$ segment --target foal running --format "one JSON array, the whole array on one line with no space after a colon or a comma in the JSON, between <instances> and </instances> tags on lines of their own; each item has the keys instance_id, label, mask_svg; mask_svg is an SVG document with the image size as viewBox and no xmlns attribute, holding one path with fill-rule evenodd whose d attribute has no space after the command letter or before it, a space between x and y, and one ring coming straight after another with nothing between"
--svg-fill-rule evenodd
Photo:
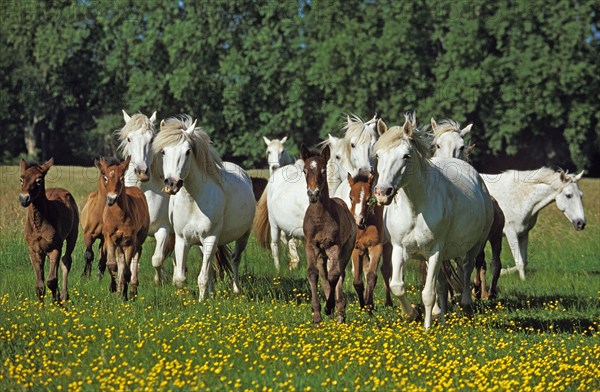
<instances>
[{"instance_id":1,"label":"foal running","mask_svg":"<svg viewBox=\"0 0 600 392\"><path fill-rule=\"evenodd\" d=\"M81 224L83 231L83 241L85 249L85 265L83 275L88 277L91 275L93 260L94 260L93 245L96 240L100 240L99 249L100 256L99 259L99 267L98 276L101 277L106 269L106 251L104 245L104 239L102 235L102 225L103 213L106 202L106 190L101 184L104 180L102 176L99 176L98 190L92 192L88 195L87 200L81 212Z\"/></svg>"},{"instance_id":2,"label":"foal running","mask_svg":"<svg viewBox=\"0 0 600 392\"><path fill-rule=\"evenodd\" d=\"M121 163L117 160L103 158L99 161L95 160L95 165L99 170L103 179L99 186L106 195L106 205L103 212L102 232L107 252L107 265L111 274L111 291L116 291L127 300L127 286L131 281L131 295L134 299L137 293L139 259L141 255L142 247L149 229L149 215L147 202L144 193L138 187L126 187L124 183L124 176L130 162L130 157ZM116 283L115 280L115 272L117 272Z\"/></svg>"},{"instance_id":3,"label":"foal running","mask_svg":"<svg viewBox=\"0 0 600 392\"><path fill-rule=\"evenodd\" d=\"M358 227L354 249L352 253L352 258L354 279L353 283L358 296L361 308L365 308L369 311L373 310L374 304L373 297L374 289L377 279L377 269L383 250L383 206L377 204L372 192L374 178L371 174L367 176L360 174L354 178L348 173L348 182L350 186L350 199L351 205L350 210ZM363 282L361 271L367 280L366 292Z\"/></svg>"},{"instance_id":4,"label":"foal running","mask_svg":"<svg viewBox=\"0 0 600 392\"><path fill-rule=\"evenodd\" d=\"M330 198L327 180L326 168L330 153L329 146L325 147L319 155L312 154L303 144L301 150L307 185L307 192L310 202L305 215L303 225L307 263L307 275L311 289L312 298L313 320L315 324L320 323L321 319L319 298L317 284L319 273L321 277L321 283L326 299L325 313L331 316L335 303L337 316L337 321L341 323L345 321L345 307L346 303L343 293L343 282L345 274L345 269L354 247L357 228L353 218L344 201L338 198Z\"/></svg>"},{"instance_id":5,"label":"foal running","mask_svg":"<svg viewBox=\"0 0 600 392\"><path fill-rule=\"evenodd\" d=\"M50 261L50 267L47 285L51 291L55 302L68 301L67 281L72 262L72 253L77 240L79 220L78 209L74 199L67 190L60 188L53 188L45 189L45 177L48 171L53 164L53 158L41 165L21 160L20 165L21 175L20 180L22 188L19 197L20 205L28 208L28 215L24 232L26 241L30 249L30 260L36 274L36 288L38 300L42 301L45 294L44 279L44 264L47 255ZM62 290L59 297L58 290L58 280L57 273L59 260L61 261L62 279ZM66 247L65 253L61 260L62 245L66 240Z\"/></svg>"}]
</instances>

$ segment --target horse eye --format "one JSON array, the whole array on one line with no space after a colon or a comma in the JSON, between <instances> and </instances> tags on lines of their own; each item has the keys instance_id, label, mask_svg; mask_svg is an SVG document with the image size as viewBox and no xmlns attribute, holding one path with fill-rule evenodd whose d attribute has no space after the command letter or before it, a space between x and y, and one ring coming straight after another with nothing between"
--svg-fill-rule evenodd
<instances>
[{"instance_id":1,"label":"horse eye","mask_svg":"<svg viewBox=\"0 0 600 392\"><path fill-rule=\"evenodd\" d=\"M307 174L307 169L303 169L303 172L306 176Z\"/></svg>"},{"instance_id":2,"label":"horse eye","mask_svg":"<svg viewBox=\"0 0 600 392\"><path fill-rule=\"evenodd\" d=\"M571 199L573 195L572 194L568 194L565 196L569 199Z\"/></svg>"},{"instance_id":3,"label":"horse eye","mask_svg":"<svg viewBox=\"0 0 600 392\"><path fill-rule=\"evenodd\" d=\"M403 158L405 160L411 158L411 155L409 154L405 154Z\"/></svg>"},{"instance_id":4,"label":"horse eye","mask_svg":"<svg viewBox=\"0 0 600 392\"><path fill-rule=\"evenodd\" d=\"M129 137L127 137L127 142L130 143L131 141Z\"/></svg>"},{"instance_id":5,"label":"horse eye","mask_svg":"<svg viewBox=\"0 0 600 392\"><path fill-rule=\"evenodd\" d=\"M335 159L336 157L336 160L340 160L341 159L340 155L336 155Z\"/></svg>"},{"instance_id":6,"label":"horse eye","mask_svg":"<svg viewBox=\"0 0 600 392\"><path fill-rule=\"evenodd\" d=\"M463 146L462 146L458 149L461 151L463 151L465 147Z\"/></svg>"},{"instance_id":7,"label":"horse eye","mask_svg":"<svg viewBox=\"0 0 600 392\"><path fill-rule=\"evenodd\" d=\"M438 144L436 145L437 149L440 149L442 147Z\"/></svg>"},{"instance_id":8,"label":"horse eye","mask_svg":"<svg viewBox=\"0 0 600 392\"><path fill-rule=\"evenodd\" d=\"M35 182L36 182L37 185L40 185L42 182L42 178L37 178Z\"/></svg>"},{"instance_id":9,"label":"horse eye","mask_svg":"<svg viewBox=\"0 0 600 392\"><path fill-rule=\"evenodd\" d=\"M19 178L19 181L22 186L23 183L23 178Z\"/></svg>"},{"instance_id":10,"label":"horse eye","mask_svg":"<svg viewBox=\"0 0 600 392\"><path fill-rule=\"evenodd\" d=\"M355 148L357 146L353 143L351 143L351 148Z\"/></svg>"},{"instance_id":11,"label":"horse eye","mask_svg":"<svg viewBox=\"0 0 600 392\"><path fill-rule=\"evenodd\" d=\"M165 155L165 151L163 150L161 150L160 153L164 156Z\"/></svg>"},{"instance_id":12,"label":"horse eye","mask_svg":"<svg viewBox=\"0 0 600 392\"><path fill-rule=\"evenodd\" d=\"M105 175L103 175L103 177L106 183L107 181L108 183L108 177Z\"/></svg>"},{"instance_id":13,"label":"horse eye","mask_svg":"<svg viewBox=\"0 0 600 392\"><path fill-rule=\"evenodd\" d=\"M121 176L120 179L120 181L124 181L124 176Z\"/></svg>"},{"instance_id":14,"label":"horse eye","mask_svg":"<svg viewBox=\"0 0 600 392\"><path fill-rule=\"evenodd\" d=\"M187 156L189 156L191 150L188 149L185 154Z\"/></svg>"}]
</instances>

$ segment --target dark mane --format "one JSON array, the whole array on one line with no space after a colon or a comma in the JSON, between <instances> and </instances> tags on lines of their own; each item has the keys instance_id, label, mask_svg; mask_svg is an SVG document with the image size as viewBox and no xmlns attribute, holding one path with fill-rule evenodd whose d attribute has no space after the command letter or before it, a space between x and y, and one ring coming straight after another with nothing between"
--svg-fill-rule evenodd
<instances>
[{"instance_id":1,"label":"dark mane","mask_svg":"<svg viewBox=\"0 0 600 392\"><path fill-rule=\"evenodd\" d=\"M35 166L39 167L40 166L39 163L33 160L28 160L24 161L25 165L25 169L28 169Z\"/></svg>"},{"instance_id":2,"label":"dark mane","mask_svg":"<svg viewBox=\"0 0 600 392\"><path fill-rule=\"evenodd\" d=\"M100 159L105 161L107 166L113 166L118 165L122 162L121 161L119 158L111 156L112 157L101 157Z\"/></svg>"},{"instance_id":3,"label":"dark mane","mask_svg":"<svg viewBox=\"0 0 600 392\"><path fill-rule=\"evenodd\" d=\"M311 158L317 156L318 156L321 154L321 150L317 147L313 147L315 146L311 147L307 147L309 154L306 158Z\"/></svg>"},{"instance_id":4,"label":"dark mane","mask_svg":"<svg viewBox=\"0 0 600 392\"><path fill-rule=\"evenodd\" d=\"M365 183L369 181L369 175L361 172L360 172L355 176L353 177L353 181L354 183L363 182Z\"/></svg>"}]
</instances>

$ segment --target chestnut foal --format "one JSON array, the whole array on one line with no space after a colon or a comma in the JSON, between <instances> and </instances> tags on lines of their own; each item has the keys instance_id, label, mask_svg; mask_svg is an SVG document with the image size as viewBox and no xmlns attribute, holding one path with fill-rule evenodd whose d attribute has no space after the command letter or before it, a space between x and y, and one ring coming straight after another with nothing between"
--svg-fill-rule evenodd
<instances>
[{"instance_id":1,"label":"chestnut foal","mask_svg":"<svg viewBox=\"0 0 600 392\"><path fill-rule=\"evenodd\" d=\"M304 173L306 177L309 205L306 211L303 223L307 264L307 275L311 290L312 298L313 320L315 324L321 323L320 304L317 285L318 275L321 274L321 284L326 300L325 314L331 315L335 304L337 321L341 323L345 322L345 309L346 303L343 293L343 283L346 266L350 258L355 242L357 226L345 203L342 199L329 197L326 168L330 155L329 145L325 147L319 155L314 155L302 144L301 152L304 163Z\"/></svg>"},{"instance_id":2,"label":"chestnut foal","mask_svg":"<svg viewBox=\"0 0 600 392\"><path fill-rule=\"evenodd\" d=\"M383 206L377 204L372 192L374 178L371 174L365 175L360 174L354 178L348 173L348 182L350 186L350 197L351 205L350 210L358 227L354 249L352 253L352 258L354 279L353 283L359 299L360 307L372 311L374 307L373 295L377 277L377 268L382 254L384 237L383 228ZM366 292L363 282L361 271L367 280Z\"/></svg>"},{"instance_id":3,"label":"chestnut foal","mask_svg":"<svg viewBox=\"0 0 600 392\"><path fill-rule=\"evenodd\" d=\"M91 273L94 256L93 249L94 242L98 239L100 240L99 249L99 269L98 274L101 278L106 268L106 251L104 245L104 239L102 235L102 229L103 213L106 202L106 190L101 184L104 180L102 176L99 176L98 189L88 195L87 200L81 212L81 223L83 231L83 241L85 249L85 265L83 275L89 277Z\"/></svg>"},{"instance_id":4,"label":"chestnut foal","mask_svg":"<svg viewBox=\"0 0 600 392\"><path fill-rule=\"evenodd\" d=\"M106 193L106 205L103 212L102 234L104 238L107 255L107 265L111 274L111 284L110 288L112 292L116 291L127 300L127 286L131 282L131 295L133 299L137 294L139 259L141 255L142 247L148 233L150 221L147 202L144 193L138 187L126 187L124 183L124 176L130 162L130 157L120 163L115 159L107 160L103 158L99 161L95 160L95 164L102 176L102 180L99 185L100 191ZM115 271L117 276L115 285Z\"/></svg>"},{"instance_id":5,"label":"chestnut foal","mask_svg":"<svg viewBox=\"0 0 600 392\"><path fill-rule=\"evenodd\" d=\"M31 163L21 160L20 165L21 175L20 180L22 189L19 198L21 206L28 208L28 214L24 232L26 241L30 249L30 260L36 275L36 288L38 300L42 302L45 294L44 279L44 264L47 255L50 261L50 268L46 286L51 290L55 302L68 301L67 281L72 262L72 253L77 240L79 220L78 209L74 199L67 190L60 188L53 188L45 189L45 176L54 162L52 158L43 164ZM59 259L61 263L62 277L62 290L60 296L58 292L58 279L57 275ZM61 260L62 246L66 240L65 253Z\"/></svg>"}]
</instances>

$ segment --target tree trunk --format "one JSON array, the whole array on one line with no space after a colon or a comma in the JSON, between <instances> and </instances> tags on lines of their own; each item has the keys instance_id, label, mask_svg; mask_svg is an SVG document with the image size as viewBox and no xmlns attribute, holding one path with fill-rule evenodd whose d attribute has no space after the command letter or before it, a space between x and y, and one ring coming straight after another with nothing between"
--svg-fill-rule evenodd
<instances>
[{"instance_id":1,"label":"tree trunk","mask_svg":"<svg viewBox=\"0 0 600 392\"><path fill-rule=\"evenodd\" d=\"M32 159L39 159L39 150L37 142L38 140L38 126L37 126L43 117L33 116L33 120L24 127L24 139L28 156Z\"/></svg>"}]
</instances>

